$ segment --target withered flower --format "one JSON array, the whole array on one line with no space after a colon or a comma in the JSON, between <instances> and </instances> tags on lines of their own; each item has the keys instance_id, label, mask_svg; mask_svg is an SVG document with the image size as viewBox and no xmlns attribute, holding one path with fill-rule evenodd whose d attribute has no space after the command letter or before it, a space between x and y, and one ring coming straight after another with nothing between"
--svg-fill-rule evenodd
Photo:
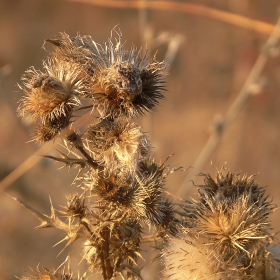
<instances>
[{"instance_id":1,"label":"withered flower","mask_svg":"<svg viewBox=\"0 0 280 280\"><path fill-rule=\"evenodd\" d=\"M30 116L32 120L40 119L44 125L44 123L53 121L62 117L67 117L72 111L74 107L80 104L79 96L81 96L86 90L85 82L81 73L81 69L77 66L62 62L54 58L53 58L44 63L45 72L38 71L33 68L28 69L23 76L22 80L25 86L19 87L27 94L20 100L20 104L18 110L19 114L23 117Z\"/></svg>"},{"instance_id":2,"label":"withered flower","mask_svg":"<svg viewBox=\"0 0 280 280\"><path fill-rule=\"evenodd\" d=\"M199 185L200 201L191 203L191 207L187 204L185 208L188 213L185 224L179 235L180 240L172 239L166 251L166 258L167 274L172 274L189 279L210 279L220 279L224 277L228 274L229 279L264 279L255 277L264 273L268 273L265 279L271 279L271 273L275 273L271 268L274 261L268 248L273 241L273 234L270 232L271 228L268 218L275 208L264 194L264 190L255 183L252 177L243 176L242 179L238 174L230 173L224 175L221 170L217 176L217 181L213 180L209 174L204 174L205 178L205 185ZM178 266L172 266L177 257L182 258L182 255L186 255L183 261L178 262ZM177 268L179 275L174 272ZM178 279L173 276L169 279Z\"/></svg>"},{"instance_id":3,"label":"withered flower","mask_svg":"<svg viewBox=\"0 0 280 280\"><path fill-rule=\"evenodd\" d=\"M81 66L85 71L86 75L92 77L95 71L96 59L100 54L99 49L99 45L95 43L89 35L82 36L78 35L74 37L70 37L69 35L64 32L62 32L57 35L55 39L48 39L45 41L54 45L55 49L54 55L61 61L64 61Z\"/></svg>"},{"instance_id":4,"label":"withered flower","mask_svg":"<svg viewBox=\"0 0 280 280\"><path fill-rule=\"evenodd\" d=\"M55 40L46 40L56 47L55 55L63 60L71 61L82 66L91 78L89 97L103 118L107 117L132 116L142 114L155 108L158 103L158 100L163 98L162 91L164 91L165 71L165 64L162 62L158 62L153 58L149 58L147 54L141 58L141 52L133 48L129 51L125 51L122 43L120 34L116 39L116 45L110 39L107 44L103 47L95 43L90 36L78 36L71 38L66 33L61 33Z\"/></svg>"},{"instance_id":5,"label":"withered flower","mask_svg":"<svg viewBox=\"0 0 280 280\"><path fill-rule=\"evenodd\" d=\"M115 47L110 41L109 46L101 50L101 55L95 70L93 77L92 95L93 103L99 110L102 116L118 117L123 115L128 116L132 116L142 114L155 108L158 103L158 100L163 98L162 92L164 89L164 70L165 66L163 62L158 62L154 59L149 59L146 54L142 59L140 52L133 49L129 52L125 52L119 38Z\"/></svg>"},{"instance_id":6,"label":"withered flower","mask_svg":"<svg viewBox=\"0 0 280 280\"><path fill-rule=\"evenodd\" d=\"M151 149L151 146L147 139L146 135L141 130L135 123L130 123L124 119L112 120L104 119L98 123L90 126L85 135L89 151L91 151L94 159L105 167L109 173L116 170L132 172L136 170L137 168L138 161L146 157L149 153Z\"/></svg>"},{"instance_id":7,"label":"withered flower","mask_svg":"<svg viewBox=\"0 0 280 280\"><path fill-rule=\"evenodd\" d=\"M51 120L46 120L45 122L38 125L33 133L33 137L32 140L41 143L47 142L53 139L65 128L72 122L70 120L71 116L71 112L69 112L69 115L63 115L59 117L56 117Z\"/></svg>"},{"instance_id":8,"label":"withered flower","mask_svg":"<svg viewBox=\"0 0 280 280\"><path fill-rule=\"evenodd\" d=\"M143 172L145 167L145 173L140 173L139 176L134 173L117 173L109 174L104 170L103 172L94 170L92 172L88 172L81 180L85 190L88 189L91 193L96 195L100 198L99 202L111 209L114 217L121 217L125 212L127 216L140 221L144 221L146 224L167 229L168 230L173 233L176 231L173 224L174 218L173 208L163 195L163 189L165 182L164 165L158 165L150 158L141 163L141 171ZM104 215L107 213L105 210ZM140 179L140 174L142 174Z\"/></svg>"}]
</instances>

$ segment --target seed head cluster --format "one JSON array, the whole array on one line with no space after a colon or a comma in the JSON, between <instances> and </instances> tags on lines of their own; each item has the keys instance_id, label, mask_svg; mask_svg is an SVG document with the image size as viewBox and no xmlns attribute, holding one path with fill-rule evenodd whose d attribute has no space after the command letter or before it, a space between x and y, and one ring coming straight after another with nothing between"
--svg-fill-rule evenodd
<instances>
[{"instance_id":1,"label":"seed head cluster","mask_svg":"<svg viewBox=\"0 0 280 280\"><path fill-rule=\"evenodd\" d=\"M208 174L201 174L205 179L205 185L198 186L201 201L194 201L183 206L187 217L183 223L179 234L180 240L172 237L165 251L166 271L164 272L166 276L170 275L170 279L279 279L274 277L279 276L276 259L270 251L270 246L273 242L273 236L268 218L275 208L265 194L265 190L256 183L253 176L243 176L233 173L228 173L224 175L223 171L219 171L215 180Z\"/></svg>"},{"instance_id":2,"label":"seed head cluster","mask_svg":"<svg viewBox=\"0 0 280 280\"><path fill-rule=\"evenodd\" d=\"M112 279L116 277L123 279L141 279L139 262L142 258L140 245L145 227L154 229L154 238L164 239L167 234L176 234L175 214L171 203L165 198L164 189L167 167L163 164L157 164L152 155L152 147L146 135L133 119L134 116L141 115L153 109L163 97L165 73L165 64L145 55L141 58L141 52L133 48L129 51L125 51L118 34L114 44L111 39L103 46L96 43L88 36L77 36L73 38L63 32L54 39L46 41L54 45L54 51L50 52L50 56L43 65L44 71L29 68L22 77L23 83L20 87L25 94L20 101L18 111L21 117L30 117L36 124L33 140L44 143L53 139L60 135L67 153L59 151L60 157L45 156L70 167L77 166L80 171L75 182L80 191L66 196L66 205L57 211L52 205L51 217L40 215L41 224L38 228L55 227L65 232L66 247L80 238L84 238L84 247L82 257L88 264L88 268L83 277L93 272L99 271L104 279ZM85 108L90 108L95 114L94 121L80 132L71 128ZM65 133L59 133L66 127Z\"/></svg>"},{"instance_id":3,"label":"seed head cluster","mask_svg":"<svg viewBox=\"0 0 280 280\"><path fill-rule=\"evenodd\" d=\"M35 215L41 223L37 228L55 228L64 232L65 237L57 243L67 242L61 252L78 239L84 240L81 258L87 265L87 269L75 278L69 271L39 268L29 277L24 277L19 279L52 279L56 280L91 279L93 273L100 273L103 280L122 279L136 280L142 279L141 268L144 261L142 254L142 242L154 242L150 247L161 250L164 280L184 279L258 279L280 279L279 269L275 252L277 248L268 218L275 208L265 193L265 189L258 186L253 177L219 171L215 180L208 174L203 174L205 183L198 187L199 200L182 203L175 203L166 197L165 187L167 175L180 168L169 170L166 161L158 164L152 153L152 146L143 130L135 121L135 116L142 115L154 109L163 95L165 88L165 63L157 61L133 47L130 51L125 50L118 32L115 39L111 38L102 46L93 41L91 37L78 35L73 38L62 32L54 39L45 40L55 48L50 52L49 57L43 64L43 71L31 67L24 73L20 87L24 95L19 102L18 112L21 117L29 117L35 124L32 140L43 143L61 138L62 150L58 151L58 156L48 155L44 156L70 168L77 167L79 171L73 184L78 190L66 196L66 205L56 210L51 201L51 216L42 214L19 199L15 200ZM91 111L87 127L79 127L76 121L87 109Z\"/></svg>"}]
</instances>

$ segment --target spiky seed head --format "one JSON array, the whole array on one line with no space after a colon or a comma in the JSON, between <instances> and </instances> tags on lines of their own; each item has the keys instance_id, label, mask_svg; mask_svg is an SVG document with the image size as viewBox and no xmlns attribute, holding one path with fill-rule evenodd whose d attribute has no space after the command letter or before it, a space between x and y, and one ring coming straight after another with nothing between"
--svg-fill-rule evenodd
<instances>
[{"instance_id":1,"label":"spiky seed head","mask_svg":"<svg viewBox=\"0 0 280 280\"><path fill-rule=\"evenodd\" d=\"M44 143L49 141L53 139L65 128L72 122L70 120L71 116L71 112L69 112L69 115L63 115L59 117L54 118L51 120L46 120L45 122L38 125L33 133L33 135L32 140L37 142L40 143Z\"/></svg>"},{"instance_id":2,"label":"spiky seed head","mask_svg":"<svg viewBox=\"0 0 280 280\"><path fill-rule=\"evenodd\" d=\"M142 114L155 108L159 100L163 98L162 92L166 89L164 88L165 78L165 62L156 62L155 58L150 58L146 55L141 58L141 52L133 48L129 52L124 50L120 35L117 36L115 45L110 39L103 47L94 42L90 36L78 36L71 38L66 33L60 33L55 40L47 40L53 43L56 49L55 55L63 60L70 61L83 67L91 78L90 87L90 91L87 97L91 99L95 107L98 108L100 113L103 118L108 117L131 116Z\"/></svg>"},{"instance_id":3,"label":"spiky seed head","mask_svg":"<svg viewBox=\"0 0 280 280\"><path fill-rule=\"evenodd\" d=\"M75 132L71 132L68 136L67 134L66 140L72 145L76 148L83 147L83 144L80 134L74 131Z\"/></svg>"},{"instance_id":4,"label":"spiky seed head","mask_svg":"<svg viewBox=\"0 0 280 280\"><path fill-rule=\"evenodd\" d=\"M92 151L93 156L99 163L107 168L110 173L118 169L124 171L132 172L136 170L138 161L147 156L150 152L151 146L145 135L135 123L129 123L126 119L110 120L106 119L89 127L86 134L86 140L89 144L89 150Z\"/></svg>"},{"instance_id":5,"label":"spiky seed head","mask_svg":"<svg viewBox=\"0 0 280 280\"><path fill-rule=\"evenodd\" d=\"M132 213L133 203L135 206L136 200L135 202L137 191L138 185L136 180L131 176L126 174L121 176L111 174L109 175L100 171L98 174L98 180L94 177L92 181L89 179L87 184L91 189L93 194L97 194L101 198L103 199L105 205L111 203L115 204L116 208L122 209L126 209L130 212L131 211L132 216L137 215L137 211L133 211L136 213Z\"/></svg>"},{"instance_id":6,"label":"spiky seed head","mask_svg":"<svg viewBox=\"0 0 280 280\"><path fill-rule=\"evenodd\" d=\"M204 192L206 194L215 196L215 200L223 200L229 197L232 198L241 196L244 192L246 193L250 192L250 197L253 203L254 202L260 201L260 198L264 197L265 188L259 186L257 182L254 180L255 176L253 175L250 176L242 175L230 172L223 172L223 168L222 170L218 171L216 176L216 180L212 178L210 174L201 173L200 176L203 176L205 184L201 186L199 186L199 190L201 193L202 200Z\"/></svg>"},{"instance_id":7,"label":"spiky seed head","mask_svg":"<svg viewBox=\"0 0 280 280\"><path fill-rule=\"evenodd\" d=\"M127 220L117 225L112 232L111 245L110 251L111 251L112 257L115 261L121 258L122 262L126 261L128 264L131 260L135 264L137 263L137 259L140 255L140 244L141 238L142 228L138 221L131 219L127 219Z\"/></svg>"},{"instance_id":8,"label":"spiky seed head","mask_svg":"<svg viewBox=\"0 0 280 280\"><path fill-rule=\"evenodd\" d=\"M68 116L70 111L76 106L80 104L79 98L86 90L85 82L81 74L81 68L70 64L61 62L54 58L44 63L45 73L38 71L33 68L28 69L23 76L22 81L23 79L24 86L20 87L27 95L21 99L18 111L22 117L29 116L34 120L40 118L43 124L47 121L52 121L63 116Z\"/></svg>"},{"instance_id":9,"label":"spiky seed head","mask_svg":"<svg viewBox=\"0 0 280 280\"><path fill-rule=\"evenodd\" d=\"M224 273L230 273L230 279L257 279L252 277L266 273L261 265L271 263L269 257L268 247L273 241L273 237L270 231L271 227L269 221L269 216L275 208L264 194L264 189L259 187L250 177L244 176L241 178L239 174L229 173L225 175L220 170L216 181L208 174L204 174L205 178L205 185L198 186L201 199L200 201L192 203L192 208L185 207L188 214L186 220L187 227L182 228L179 238L186 241L181 243L178 239L176 242L181 245L172 248L169 246L166 253L169 249L170 255L180 255L183 252L190 256L194 256L195 261L191 258L185 258L180 267L176 266L182 275L191 275L196 277L200 276L200 279L208 279L204 272L206 271L209 276L213 275L214 279L220 279L218 277L224 277ZM167 259L168 264L167 271L171 264Z\"/></svg>"},{"instance_id":10,"label":"spiky seed head","mask_svg":"<svg viewBox=\"0 0 280 280\"><path fill-rule=\"evenodd\" d=\"M85 202L85 198L77 194L79 193L75 193L66 196L67 202L67 208L66 206L67 216L70 217L76 217L83 218L85 214L86 209Z\"/></svg>"},{"instance_id":11,"label":"spiky seed head","mask_svg":"<svg viewBox=\"0 0 280 280\"><path fill-rule=\"evenodd\" d=\"M92 77L95 71L96 59L99 55L99 49L97 44L92 40L91 36L86 35L82 36L78 34L74 37L70 37L69 35L64 32L62 32L57 35L55 39L48 39L45 41L54 45L55 49L54 56L58 58L59 60L69 62L80 66L84 69L86 74L90 77Z\"/></svg>"},{"instance_id":12,"label":"spiky seed head","mask_svg":"<svg viewBox=\"0 0 280 280\"><path fill-rule=\"evenodd\" d=\"M158 100L163 98L162 91L164 91L164 71L165 65L153 59L147 57L141 58L140 53L134 49L129 52L125 52L119 40L116 46L110 45L106 51L102 50L100 59L93 76L92 96L94 105L98 108L102 116L106 117L133 116L139 115L151 110L158 104Z\"/></svg>"}]
</instances>

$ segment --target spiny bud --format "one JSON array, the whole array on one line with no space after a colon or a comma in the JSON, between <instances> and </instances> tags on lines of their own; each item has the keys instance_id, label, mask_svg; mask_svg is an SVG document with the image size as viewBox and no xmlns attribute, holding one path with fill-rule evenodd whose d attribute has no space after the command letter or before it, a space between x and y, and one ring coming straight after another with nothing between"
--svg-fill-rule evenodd
<instances>
[{"instance_id":1,"label":"spiny bud","mask_svg":"<svg viewBox=\"0 0 280 280\"><path fill-rule=\"evenodd\" d=\"M119 258L121 258L128 263L131 261L135 264L137 263L137 259L140 255L140 245L142 228L137 220L129 219L124 222L120 223L116 226L112 232L111 245L111 251L112 257L116 260Z\"/></svg>"},{"instance_id":2,"label":"spiny bud","mask_svg":"<svg viewBox=\"0 0 280 280\"><path fill-rule=\"evenodd\" d=\"M71 194L66 196L67 200L67 205L66 210L67 208L67 216L72 217L76 217L83 218L83 217L85 214L86 209L85 202L85 198L83 197L81 198L76 192L75 194Z\"/></svg>"},{"instance_id":3,"label":"spiny bud","mask_svg":"<svg viewBox=\"0 0 280 280\"><path fill-rule=\"evenodd\" d=\"M71 118L71 114L65 116L63 115L59 117L54 118L51 120L46 120L45 122L38 125L33 133L33 137L32 140L41 143L47 142L53 139L65 128L71 123L70 118Z\"/></svg>"},{"instance_id":4,"label":"spiny bud","mask_svg":"<svg viewBox=\"0 0 280 280\"><path fill-rule=\"evenodd\" d=\"M163 189L166 177L163 173L164 165L157 165L154 160L149 158L141 163L141 172L145 171L140 178L134 173L120 173L122 172L108 174L105 170L97 172L96 170L87 173L82 180L85 187L90 190L92 194L96 194L101 198L102 204L108 206L110 203L115 210L114 215L117 216L122 215L125 211L128 217L145 222L147 224L164 228L174 233L176 230L173 223L174 217L173 209L163 196Z\"/></svg>"},{"instance_id":5,"label":"spiny bud","mask_svg":"<svg viewBox=\"0 0 280 280\"><path fill-rule=\"evenodd\" d=\"M112 120L105 119L100 122L89 127L85 136L89 145L89 149L92 153L95 160L106 167L109 173L116 170L132 172L136 170L139 159L140 160L149 154L151 146L145 135L135 123L128 123L126 119Z\"/></svg>"},{"instance_id":6,"label":"spiny bud","mask_svg":"<svg viewBox=\"0 0 280 280\"><path fill-rule=\"evenodd\" d=\"M68 139L66 140L74 146L72 147L78 148L83 147L83 145L81 137L77 132L73 132L69 134L66 139Z\"/></svg>"}]
</instances>

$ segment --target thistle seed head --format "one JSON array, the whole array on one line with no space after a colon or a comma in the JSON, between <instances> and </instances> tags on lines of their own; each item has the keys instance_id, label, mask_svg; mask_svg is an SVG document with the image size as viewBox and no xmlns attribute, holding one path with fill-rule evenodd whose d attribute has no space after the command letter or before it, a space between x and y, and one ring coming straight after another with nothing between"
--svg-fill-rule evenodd
<instances>
[{"instance_id":1,"label":"thistle seed head","mask_svg":"<svg viewBox=\"0 0 280 280\"><path fill-rule=\"evenodd\" d=\"M137 168L138 161L146 157L152 148L145 135L135 123L128 123L126 119L110 120L106 119L89 127L86 134L86 140L89 146L89 149L92 153L95 160L105 167L109 173L119 170L123 172L127 171L130 172L134 172Z\"/></svg>"},{"instance_id":2,"label":"thistle seed head","mask_svg":"<svg viewBox=\"0 0 280 280\"><path fill-rule=\"evenodd\" d=\"M66 196L67 201L66 212L67 216L70 217L77 217L81 219L82 218L85 216L86 209L85 202L85 198L78 195L78 193L74 193L76 194L71 194Z\"/></svg>"},{"instance_id":3,"label":"thistle seed head","mask_svg":"<svg viewBox=\"0 0 280 280\"><path fill-rule=\"evenodd\" d=\"M127 264L132 262L135 266L137 263L137 259L140 255L140 245L142 228L137 220L129 219L116 226L112 232L112 238L111 247L112 257L114 258L114 262L118 261L122 263L127 262Z\"/></svg>"},{"instance_id":4,"label":"thistle seed head","mask_svg":"<svg viewBox=\"0 0 280 280\"><path fill-rule=\"evenodd\" d=\"M139 52L133 49L128 53L123 50L120 40L115 47L111 43L108 50L103 51L101 58L98 62L93 78L92 95L94 105L98 108L102 116L106 117L108 116L113 117L126 116L130 117L142 114L155 108L158 103L158 100L163 98L162 92L164 89L164 63L160 63L150 59L146 56L142 59Z\"/></svg>"},{"instance_id":5,"label":"thistle seed head","mask_svg":"<svg viewBox=\"0 0 280 280\"><path fill-rule=\"evenodd\" d=\"M28 69L23 76L24 86L20 88L25 92L26 96L21 99L18 111L22 117L29 116L34 120L40 118L43 124L48 121L52 121L59 118L68 116L74 107L80 104L79 96L83 95L86 89L80 68L67 63L62 63L56 59L49 59L44 65L45 73L38 71L33 68Z\"/></svg>"},{"instance_id":6,"label":"thistle seed head","mask_svg":"<svg viewBox=\"0 0 280 280\"><path fill-rule=\"evenodd\" d=\"M217 172L216 179L215 181L209 174L205 174L201 173L200 176L203 176L205 184L201 186L198 186L202 199L203 199L204 194L215 196L215 200L223 200L227 198L235 199L234 197L238 198L240 196L244 193L250 193L250 198L252 202L262 201L263 196L264 197L265 187L260 187L254 179L255 175L247 176L245 175L241 176L239 174L228 172L224 174L223 170Z\"/></svg>"},{"instance_id":7,"label":"thistle seed head","mask_svg":"<svg viewBox=\"0 0 280 280\"><path fill-rule=\"evenodd\" d=\"M229 173L225 175L220 171L217 176L217 181L213 180L209 174L204 174L205 178L205 185L198 186L201 199L199 202L192 202L192 208L186 207L188 214L186 220L187 227L183 227L179 236L180 240L171 240L171 245L167 249L167 269L168 274L168 267L174 270L180 270L181 275L178 279L184 275L188 279L194 279L190 277L200 277L200 279L207 279L207 275L212 276L213 274L213 279L222 279L228 272L232 279L256 279L255 275L262 275L266 269L265 266L272 263L268 247L273 241L273 237L270 231L271 227L268 218L275 208L264 194L264 189L258 186L251 177L244 176L241 178L239 174ZM182 253L187 255L180 263L181 267L177 266L173 269L170 260L174 260L172 255L182 257ZM269 279L271 274L267 274L265 279Z\"/></svg>"},{"instance_id":8,"label":"thistle seed head","mask_svg":"<svg viewBox=\"0 0 280 280\"><path fill-rule=\"evenodd\" d=\"M125 212L127 212L128 217L133 217L136 219L140 219L143 214L143 210L139 214L138 208L139 202L137 202L137 193L138 187L137 180L131 175L125 174L113 175L111 174L109 175L100 171L98 174L98 180L95 176L91 176L91 179L86 179L87 183L84 185L88 186L92 194L97 194L100 199L102 204L108 210L110 207L114 217L117 217ZM113 210L111 209L115 209L115 213Z\"/></svg>"},{"instance_id":9,"label":"thistle seed head","mask_svg":"<svg viewBox=\"0 0 280 280\"><path fill-rule=\"evenodd\" d=\"M129 117L142 114L155 108L158 103L158 100L163 98L162 91L164 91L165 73L165 64L147 56L141 57L141 52L133 48L128 52L124 50L120 35L117 36L115 45L110 39L103 47L94 42L90 36L78 36L71 38L66 33L62 33L53 40L46 40L55 46L55 56L65 61L71 61L83 68L88 77L87 78L90 82L90 90L87 95L92 101L94 105L99 111L103 118L110 117L129 116Z\"/></svg>"},{"instance_id":10,"label":"thistle seed head","mask_svg":"<svg viewBox=\"0 0 280 280\"><path fill-rule=\"evenodd\" d=\"M71 116L71 112L68 113L70 114L65 116L63 115L57 118L55 118L51 120L46 120L45 122L38 125L33 133L33 135L32 140L40 143L44 143L49 141L53 139L65 128L72 122L70 120Z\"/></svg>"},{"instance_id":11,"label":"thistle seed head","mask_svg":"<svg viewBox=\"0 0 280 280\"><path fill-rule=\"evenodd\" d=\"M48 39L45 41L54 45L55 49L54 56L58 58L62 61L64 61L81 66L85 71L86 75L92 77L95 71L96 59L100 54L98 45L92 40L91 36L86 35L82 36L78 35L74 37L70 37L67 33L62 32L57 35L55 39Z\"/></svg>"}]
</instances>

